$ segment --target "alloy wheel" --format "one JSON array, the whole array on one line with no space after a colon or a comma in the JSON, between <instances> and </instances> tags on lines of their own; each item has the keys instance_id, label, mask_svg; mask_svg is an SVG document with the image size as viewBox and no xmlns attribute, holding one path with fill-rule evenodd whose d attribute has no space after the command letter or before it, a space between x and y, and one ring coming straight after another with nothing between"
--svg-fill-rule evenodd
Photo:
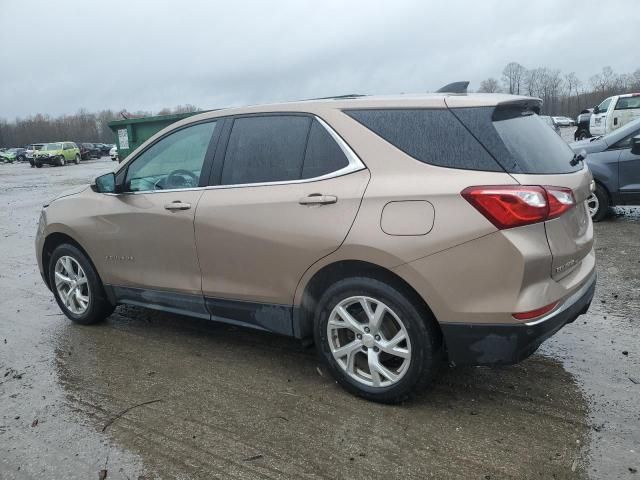
<instances>
[{"instance_id":1,"label":"alloy wheel","mask_svg":"<svg viewBox=\"0 0 640 480\"><path fill-rule=\"evenodd\" d=\"M336 362L345 373L358 382L370 387L388 387L397 383L407 372L411 359L411 344L405 325L399 317L389 306L374 298L363 296L345 298L335 306L330 315L327 325L327 336L331 352Z\"/></svg>"},{"instance_id":2,"label":"alloy wheel","mask_svg":"<svg viewBox=\"0 0 640 480\"><path fill-rule=\"evenodd\" d=\"M598 198L596 194L592 193L587 199L587 205L590 216L593 217L597 214L600 207L600 203Z\"/></svg>"},{"instance_id":3,"label":"alloy wheel","mask_svg":"<svg viewBox=\"0 0 640 480\"><path fill-rule=\"evenodd\" d=\"M57 261L55 265L55 287L62 302L70 312L76 315L81 315L85 313L89 306L90 300L90 294L87 276L77 260L70 256L62 256Z\"/></svg>"}]
</instances>

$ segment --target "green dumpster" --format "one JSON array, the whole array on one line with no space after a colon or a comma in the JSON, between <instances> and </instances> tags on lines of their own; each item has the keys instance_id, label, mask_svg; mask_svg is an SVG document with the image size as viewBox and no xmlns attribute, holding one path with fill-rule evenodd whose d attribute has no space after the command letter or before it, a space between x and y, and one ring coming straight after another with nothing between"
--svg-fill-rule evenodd
<instances>
[{"instance_id":1,"label":"green dumpster","mask_svg":"<svg viewBox=\"0 0 640 480\"><path fill-rule=\"evenodd\" d=\"M175 122L203 112L194 112L126 119L113 121L108 124L109 128L114 132L120 161L124 159L139 146L155 134L166 127Z\"/></svg>"}]
</instances>

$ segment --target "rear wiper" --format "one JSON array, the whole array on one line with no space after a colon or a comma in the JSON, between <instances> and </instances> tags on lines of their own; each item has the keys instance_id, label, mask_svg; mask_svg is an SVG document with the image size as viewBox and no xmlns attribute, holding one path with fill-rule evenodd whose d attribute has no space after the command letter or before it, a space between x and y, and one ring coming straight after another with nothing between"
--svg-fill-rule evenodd
<instances>
[{"instance_id":1,"label":"rear wiper","mask_svg":"<svg viewBox=\"0 0 640 480\"><path fill-rule=\"evenodd\" d=\"M575 154L570 162L570 166L575 166L579 163L584 161L587 155L585 151L583 150L580 152Z\"/></svg>"}]
</instances>

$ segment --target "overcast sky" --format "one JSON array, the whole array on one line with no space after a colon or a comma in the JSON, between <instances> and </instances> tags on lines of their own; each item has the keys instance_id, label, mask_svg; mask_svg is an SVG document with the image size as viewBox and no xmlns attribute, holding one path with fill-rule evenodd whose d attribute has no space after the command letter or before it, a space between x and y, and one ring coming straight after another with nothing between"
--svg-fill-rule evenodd
<instances>
[{"instance_id":1,"label":"overcast sky","mask_svg":"<svg viewBox=\"0 0 640 480\"><path fill-rule=\"evenodd\" d=\"M154 111L184 103L210 108L351 93L391 93L432 91L453 80L471 80L474 90L482 79L492 76L499 78L505 64L514 60L529 68L541 66L576 72L583 82L609 64L618 73L640 69L638 22L640 7L639 0L440 1L419 0L361 1L349 0L281 1L242 0L222 1L156 0L142 1L0 0L0 117L11 119L38 113L58 115L84 108L93 111L105 108Z\"/></svg>"}]
</instances>

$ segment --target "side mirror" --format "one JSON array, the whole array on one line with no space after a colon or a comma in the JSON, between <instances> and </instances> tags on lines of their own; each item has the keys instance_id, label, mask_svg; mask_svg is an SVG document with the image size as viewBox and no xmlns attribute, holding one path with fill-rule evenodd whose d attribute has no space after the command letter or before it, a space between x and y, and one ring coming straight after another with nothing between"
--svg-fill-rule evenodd
<instances>
[{"instance_id":1,"label":"side mirror","mask_svg":"<svg viewBox=\"0 0 640 480\"><path fill-rule=\"evenodd\" d=\"M117 188L115 174L112 172L100 176L95 179L96 188L97 192L102 193L117 193Z\"/></svg>"},{"instance_id":2,"label":"side mirror","mask_svg":"<svg viewBox=\"0 0 640 480\"><path fill-rule=\"evenodd\" d=\"M640 135L636 136L631 139L631 153L635 155L640 155Z\"/></svg>"},{"instance_id":3,"label":"side mirror","mask_svg":"<svg viewBox=\"0 0 640 480\"><path fill-rule=\"evenodd\" d=\"M600 112L600 110L598 106L595 106L593 110L593 114L599 114Z\"/></svg>"}]
</instances>

